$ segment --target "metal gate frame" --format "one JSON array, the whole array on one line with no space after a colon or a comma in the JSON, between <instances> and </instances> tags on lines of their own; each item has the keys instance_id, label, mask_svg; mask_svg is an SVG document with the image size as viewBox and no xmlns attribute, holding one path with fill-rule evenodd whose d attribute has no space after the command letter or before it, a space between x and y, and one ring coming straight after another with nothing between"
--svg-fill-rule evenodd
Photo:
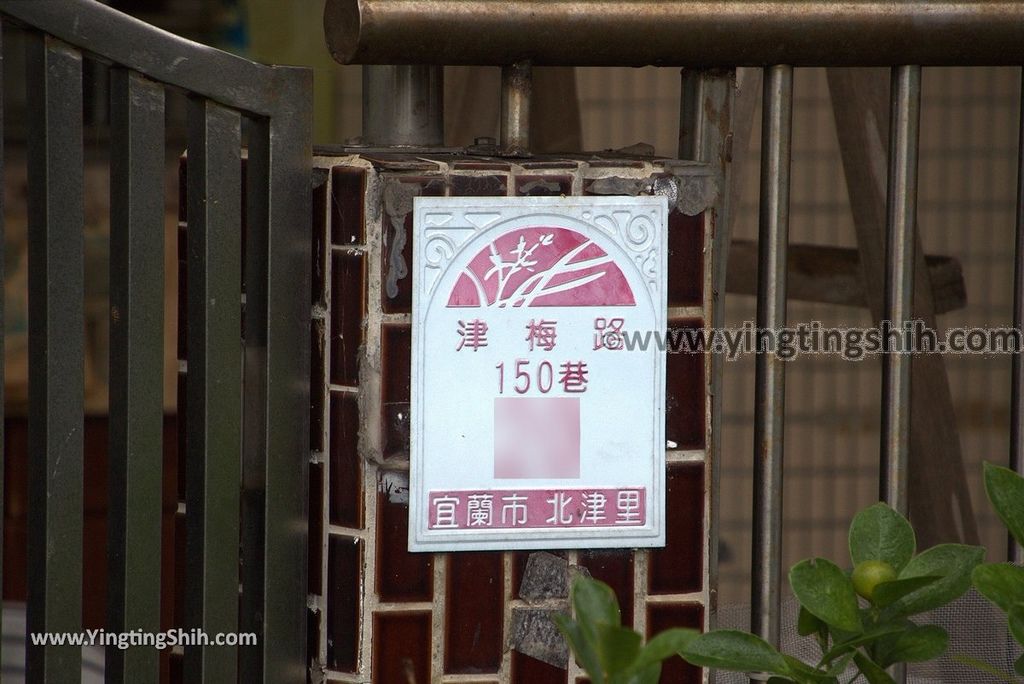
<instances>
[{"instance_id":1,"label":"metal gate frame","mask_svg":"<svg viewBox=\"0 0 1024 684\"><path fill-rule=\"evenodd\" d=\"M164 87L188 91L188 260L187 345L186 625L209 633L256 632L259 647L190 647L185 650L185 679L190 682L305 682L309 376L311 163L311 75L309 69L265 66L177 37L90 0L2 1L0 14L28 29L29 299L29 633L81 632L83 457L83 172L82 55L111 64L111 283L109 569L107 632L160 632L160 542L162 437ZM80 675L80 648L28 645L27 663L30 682L77 681ZM159 681L157 650L145 648L122 650L107 647L107 682ZM241 170L243 122L247 127L248 141L244 196Z\"/></svg>"}]
</instances>

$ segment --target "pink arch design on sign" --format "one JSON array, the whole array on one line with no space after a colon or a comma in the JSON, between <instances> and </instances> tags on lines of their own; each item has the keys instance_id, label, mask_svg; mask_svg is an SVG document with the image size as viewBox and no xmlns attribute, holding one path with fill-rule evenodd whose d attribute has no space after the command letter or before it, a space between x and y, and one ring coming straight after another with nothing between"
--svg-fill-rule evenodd
<instances>
[{"instance_id":1,"label":"pink arch design on sign","mask_svg":"<svg viewBox=\"0 0 1024 684\"><path fill-rule=\"evenodd\" d=\"M632 289L620 268L600 246L579 232L561 227L536 226L513 230L498 237L473 257L457 277L446 307L482 307L631 306L636 304Z\"/></svg>"}]
</instances>

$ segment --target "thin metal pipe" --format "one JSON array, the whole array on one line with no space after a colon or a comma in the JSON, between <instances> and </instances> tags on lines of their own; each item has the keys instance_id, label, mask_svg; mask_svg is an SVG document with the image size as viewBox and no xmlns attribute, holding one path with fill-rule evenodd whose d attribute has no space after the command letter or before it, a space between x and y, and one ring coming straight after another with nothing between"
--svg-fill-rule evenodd
<instances>
[{"instance_id":1,"label":"thin metal pipe","mask_svg":"<svg viewBox=\"0 0 1024 684\"><path fill-rule=\"evenodd\" d=\"M442 146L444 141L443 95L443 68L439 66L414 65L388 66L375 65L363 67L363 143L367 145Z\"/></svg>"},{"instance_id":2,"label":"thin metal pipe","mask_svg":"<svg viewBox=\"0 0 1024 684\"><path fill-rule=\"evenodd\" d=\"M761 350L756 359L754 449L754 490L752 564L752 630L770 643L778 645L780 636L780 594L782 567L783 460L784 444L785 362L771 350ZM793 68L786 65L776 65L765 70L762 129L761 181L758 254L757 325L759 329L777 330L786 324L787 251L788 245L793 83Z\"/></svg>"},{"instance_id":3,"label":"thin metal pipe","mask_svg":"<svg viewBox=\"0 0 1024 684\"><path fill-rule=\"evenodd\" d=\"M82 627L83 442L84 350L84 236L82 54L48 35L33 33L29 35L26 53L28 92L28 272L29 294L28 346L29 351L28 532L27 538L28 586L27 625L29 633L78 632ZM70 646L34 645L26 646L26 679L33 682L77 681L81 670L81 649Z\"/></svg>"},{"instance_id":4,"label":"thin metal pipe","mask_svg":"<svg viewBox=\"0 0 1024 684\"><path fill-rule=\"evenodd\" d=\"M516 157L529 155L530 143L530 121L532 90L532 70L530 62L524 61L502 67L500 122L500 149L503 156Z\"/></svg>"},{"instance_id":5,"label":"thin metal pipe","mask_svg":"<svg viewBox=\"0 0 1024 684\"><path fill-rule=\"evenodd\" d=\"M640 2L601 0L541 2L529 0L327 0L324 22L328 48L338 62L369 64L454 64L503 65L530 58L536 66L559 65L577 66L643 65L708 67L763 66L782 63L797 66L889 66L909 63L931 65L1003 65L1024 63L1024 4L1011 0L860 0L852 3L839 0L663 0Z\"/></svg>"},{"instance_id":6,"label":"thin metal pipe","mask_svg":"<svg viewBox=\"0 0 1024 684\"><path fill-rule=\"evenodd\" d=\"M1021 85L1021 100L1019 134L1017 211L1015 249L1013 322L1014 329L1021 330L1024 325L1024 74L1022 74ZM1024 359L1019 351L1012 356L1010 448L1009 467L1019 473L1024 474L1024 399L1021 394L1024 390ZM1008 540L1008 559L1012 562L1019 563L1024 562L1024 551L1010 534Z\"/></svg>"},{"instance_id":7,"label":"thin metal pipe","mask_svg":"<svg viewBox=\"0 0 1024 684\"><path fill-rule=\"evenodd\" d=\"M920 114L921 66L898 66L892 70L886 246L886 269L883 326L887 325L902 337L904 323L912 320L918 168L918 149ZM885 353L883 358L880 498L902 514L908 514L908 471L910 440L911 354Z\"/></svg>"}]
</instances>

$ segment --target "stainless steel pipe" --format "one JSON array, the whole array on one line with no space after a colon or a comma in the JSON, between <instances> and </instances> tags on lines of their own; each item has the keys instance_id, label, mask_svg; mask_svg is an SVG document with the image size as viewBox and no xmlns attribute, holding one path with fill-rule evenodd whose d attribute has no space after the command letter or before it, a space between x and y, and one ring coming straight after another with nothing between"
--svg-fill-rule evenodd
<instances>
[{"instance_id":1,"label":"stainless steel pipe","mask_svg":"<svg viewBox=\"0 0 1024 684\"><path fill-rule=\"evenodd\" d=\"M520 62L502 67L500 111L500 150L503 155L513 157L529 155L530 143L530 117L532 93L532 69L529 62Z\"/></svg>"},{"instance_id":2,"label":"stainless steel pipe","mask_svg":"<svg viewBox=\"0 0 1024 684\"><path fill-rule=\"evenodd\" d=\"M752 602L751 629L770 643L779 646L781 609L783 481L785 383L785 361L770 348L757 354L755 373L754 484L752 562ZM778 330L785 327L787 316L787 264L792 146L793 68L787 65L777 65L765 70L763 94L762 143L758 254L757 329Z\"/></svg>"},{"instance_id":3,"label":"stainless steel pipe","mask_svg":"<svg viewBox=\"0 0 1024 684\"><path fill-rule=\"evenodd\" d=\"M528 59L535 65L606 66L616 65L739 66L791 65L796 66L991 65L1024 64L1024 2L1000 0L858 0L842 2L834 0L666 0L641 2L552 0L327 0L324 19L327 43L335 59L341 63L505 65Z\"/></svg>"},{"instance_id":4,"label":"stainless steel pipe","mask_svg":"<svg viewBox=\"0 0 1024 684\"><path fill-rule=\"evenodd\" d=\"M443 87L443 67L426 65L406 66L382 66L376 65L363 68L363 117L362 136L364 144L378 146L392 145L405 146L440 146L444 144Z\"/></svg>"},{"instance_id":5,"label":"stainless steel pipe","mask_svg":"<svg viewBox=\"0 0 1024 684\"><path fill-rule=\"evenodd\" d=\"M892 70L886 247L886 275L883 326L887 320L903 339L903 325L913 319L914 250L915 246L921 89L921 68L917 66L898 66ZM880 498L905 516L908 512L908 493L910 433L911 367L912 355L908 353L887 353L882 356L882 414Z\"/></svg>"}]
</instances>

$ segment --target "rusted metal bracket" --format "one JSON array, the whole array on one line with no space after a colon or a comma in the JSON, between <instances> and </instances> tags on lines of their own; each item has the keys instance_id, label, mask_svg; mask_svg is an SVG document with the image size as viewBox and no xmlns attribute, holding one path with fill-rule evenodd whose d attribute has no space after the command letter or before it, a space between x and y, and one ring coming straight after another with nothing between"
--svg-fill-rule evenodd
<instances>
[{"instance_id":1,"label":"rusted metal bracket","mask_svg":"<svg viewBox=\"0 0 1024 684\"><path fill-rule=\"evenodd\" d=\"M502 67L500 123L500 152L503 157L529 157L532 89L532 69L530 61L523 61Z\"/></svg>"}]
</instances>

